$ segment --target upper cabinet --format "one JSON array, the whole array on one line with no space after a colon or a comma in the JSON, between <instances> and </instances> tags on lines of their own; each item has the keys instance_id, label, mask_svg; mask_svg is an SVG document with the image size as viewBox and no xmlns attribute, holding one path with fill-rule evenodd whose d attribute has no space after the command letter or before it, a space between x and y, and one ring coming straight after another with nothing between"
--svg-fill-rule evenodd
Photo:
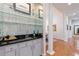
<instances>
[{"instance_id":1,"label":"upper cabinet","mask_svg":"<svg viewBox=\"0 0 79 59\"><path fill-rule=\"evenodd\" d=\"M0 30L0 36L3 35L1 36L8 35L13 35L28 34L32 34L34 30L35 32L39 31L41 34L43 31L43 5L39 3L0 3L0 27L1 25Z\"/></svg>"}]
</instances>

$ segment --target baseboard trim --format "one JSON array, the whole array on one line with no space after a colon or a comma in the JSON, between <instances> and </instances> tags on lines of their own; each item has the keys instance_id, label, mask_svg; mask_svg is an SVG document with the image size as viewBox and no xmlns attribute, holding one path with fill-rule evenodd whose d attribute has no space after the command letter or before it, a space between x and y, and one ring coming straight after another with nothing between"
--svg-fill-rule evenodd
<instances>
[{"instance_id":1,"label":"baseboard trim","mask_svg":"<svg viewBox=\"0 0 79 59\"><path fill-rule=\"evenodd\" d=\"M56 52L54 51L50 52L48 51L46 52L50 55L52 55Z\"/></svg>"},{"instance_id":2,"label":"baseboard trim","mask_svg":"<svg viewBox=\"0 0 79 59\"><path fill-rule=\"evenodd\" d=\"M46 56L46 54L42 54L42 56Z\"/></svg>"},{"instance_id":3,"label":"baseboard trim","mask_svg":"<svg viewBox=\"0 0 79 59\"><path fill-rule=\"evenodd\" d=\"M79 56L79 54L77 53L75 53L75 56Z\"/></svg>"}]
</instances>

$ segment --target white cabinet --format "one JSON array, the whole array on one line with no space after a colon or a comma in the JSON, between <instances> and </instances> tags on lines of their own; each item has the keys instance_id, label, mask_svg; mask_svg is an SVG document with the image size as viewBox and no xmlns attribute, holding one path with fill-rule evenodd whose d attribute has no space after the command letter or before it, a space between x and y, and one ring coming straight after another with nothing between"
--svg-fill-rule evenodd
<instances>
[{"instance_id":1,"label":"white cabinet","mask_svg":"<svg viewBox=\"0 0 79 59\"><path fill-rule=\"evenodd\" d=\"M0 56L4 56L5 54L5 48L4 47L0 47Z\"/></svg>"},{"instance_id":2,"label":"white cabinet","mask_svg":"<svg viewBox=\"0 0 79 59\"><path fill-rule=\"evenodd\" d=\"M16 56L16 54L15 50L7 52L6 51L5 56Z\"/></svg>"},{"instance_id":3,"label":"white cabinet","mask_svg":"<svg viewBox=\"0 0 79 59\"><path fill-rule=\"evenodd\" d=\"M33 48L33 56L40 56L41 54L41 49L40 44L36 44Z\"/></svg>"},{"instance_id":4,"label":"white cabinet","mask_svg":"<svg viewBox=\"0 0 79 59\"><path fill-rule=\"evenodd\" d=\"M31 55L35 56L39 56L42 55L42 39L37 39L33 40L20 43L19 44L18 48L19 46L19 55L22 56L33 56Z\"/></svg>"},{"instance_id":5,"label":"white cabinet","mask_svg":"<svg viewBox=\"0 0 79 59\"><path fill-rule=\"evenodd\" d=\"M0 47L0 56L15 56L15 50L12 49L14 48L11 48L10 44L8 47L7 45L5 46Z\"/></svg>"},{"instance_id":6,"label":"white cabinet","mask_svg":"<svg viewBox=\"0 0 79 59\"><path fill-rule=\"evenodd\" d=\"M41 43L41 39L36 39L38 40L34 40L33 43L33 56L38 56L42 55L42 48Z\"/></svg>"},{"instance_id":7,"label":"white cabinet","mask_svg":"<svg viewBox=\"0 0 79 59\"><path fill-rule=\"evenodd\" d=\"M19 43L8 45L0 47L0 56L38 56L42 55L42 49L43 51L42 46L43 46L42 43L42 39L34 39L36 40L27 41Z\"/></svg>"},{"instance_id":8,"label":"white cabinet","mask_svg":"<svg viewBox=\"0 0 79 59\"><path fill-rule=\"evenodd\" d=\"M44 52L44 45L42 37L41 39L41 54L45 53Z\"/></svg>"},{"instance_id":9,"label":"white cabinet","mask_svg":"<svg viewBox=\"0 0 79 59\"><path fill-rule=\"evenodd\" d=\"M17 55L17 53L18 45L16 44L12 44L10 45L6 45L5 48L5 56L13 56Z\"/></svg>"},{"instance_id":10,"label":"white cabinet","mask_svg":"<svg viewBox=\"0 0 79 59\"><path fill-rule=\"evenodd\" d=\"M30 44L32 44L32 42L31 41L27 41L27 42L20 43L19 46L19 52L20 56L32 56L32 49Z\"/></svg>"},{"instance_id":11,"label":"white cabinet","mask_svg":"<svg viewBox=\"0 0 79 59\"><path fill-rule=\"evenodd\" d=\"M20 56L32 56L32 50L30 46L26 46L22 48L20 48L20 52L19 50L20 53Z\"/></svg>"}]
</instances>

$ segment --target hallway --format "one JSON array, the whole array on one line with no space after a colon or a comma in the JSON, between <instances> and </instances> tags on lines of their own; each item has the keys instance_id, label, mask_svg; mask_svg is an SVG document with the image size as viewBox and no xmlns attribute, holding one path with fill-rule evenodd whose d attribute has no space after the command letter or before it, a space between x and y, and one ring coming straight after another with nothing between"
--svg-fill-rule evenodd
<instances>
[{"instance_id":1,"label":"hallway","mask_svg":"<svg viewBox=\"0 0 79 59\"><path fill-rule=\"evenodd\" d=\"M78 9L79 5L79 4L75 4L75 3L68 5L70 4L62 3L64 4L60 3L57 3L59 4L55 3L53 4L46 4L48 5L44 7L46 7L45 12L47 9L47 12L45 16L44 20L47 21L46 30L48 37L47 35L48 41L46 46L45 44L46 48L46 53L48 57L49 55L50 53L50 56L74 56L79 54L79 39L78 41L79 37L79 7ZM49 15L51 16L48 16Z\"/></svg>"},{"instance_id":2,"label":"hallway","mask_svg":"<svg viewBox=\"0 0 79 59\"><path fill-rule=\"evenodd\" d=\"M54 55L51 55L47 54L47 56L74 56L74 55L76 51L74 47L75 47L73 44L72 42L72 44L64 41L65 40L57 39L53 39L55 40L54 43L54 51L55 51ZM46 47L46 52L47 50L47 45ZM72 39L72 41L73 41L73 40Z\"/></svg>"}]
</instances>

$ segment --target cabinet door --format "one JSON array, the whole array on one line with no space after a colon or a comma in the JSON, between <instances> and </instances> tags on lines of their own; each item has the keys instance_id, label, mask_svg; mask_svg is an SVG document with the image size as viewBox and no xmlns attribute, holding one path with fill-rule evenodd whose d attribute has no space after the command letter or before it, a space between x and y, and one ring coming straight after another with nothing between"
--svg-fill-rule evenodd
<instances>
[{"instance_id":1,"label":"cabinet door","mask_svg":"<svg viewBox=\"0 0 79 59\"><path fill-rule=\"evenodd\" d=\"M7 52L6 51L5 56L15 56L16 55L15 50Z\"/></svg>"},{"instance_id":2,"label":"cabinet door","mask_svg":"<svg viewBox=\"0 0 79 59\"><path fill-rule=\"evenodd\" d=\"M20 56L32 56L32 51L31 46L27 46L20 48Z\"/></svg>"},{"instance_id":3,"label":"cabinet door","mask_svg":"<svg viewBox=\"0 0 79 59\"><path fill-rule=\"evenodd\" d=\"M36 56L40 56L41 54L41 48L40 44L38 44L34 46L33 51L33 55Z\"/></svg>"},{"instance_id":4,"label":"cabinet door","mask_svg":"<svg viewBox=\"0 0 79 59\"><path fill-rule=\"evenodd\" d=\"M42 37L41 39L41 54L45 53L44 52L44 45Z\"/></svg>"},{"instance_id":5,"label":"cabinet door","mask_svg":"<svg viewBox=\"0 0 79 59\"><path fill-rule=\"evenodd\" d=\"M40 51L41 55L45 52L43 52L44 48L43 45L44 47L43 43L43 39L41 38L37 40L39 40L40 47L41 49L41 53Z\"/></svg>"},{"instance_id":6,"label":"cabinet door","mask_svg":"<svg viewBox=\"0 0 79 59\"><path fill-rule=\"evenodd\" d=\"M18 45L16 44L13 44L5 46L5 55L8 56L14 56L18 54L16 53L18 48Z\"/></svg>"},{"instance_id":7,"label":"cabinet door","mask_svg":"<svg viewBox=\"0 0 79 59\"><path fill-rule=\"evenodd\" d=\"M40 56L42 54L41 51L41 42L37 42L39 41L37 38L36 43L33 44L33 55L36 56Z\"/></svg>"},{"instance_id":8,"label":"cabinet door","mask_svg":"<svg viewBox=\"0 0 79 59\"><path fill-rule=\"evenodd\" d=\"M0 47L0 56L4 56L5 54L5 48L4 47Z\"/></svg>"}]
</instances>

